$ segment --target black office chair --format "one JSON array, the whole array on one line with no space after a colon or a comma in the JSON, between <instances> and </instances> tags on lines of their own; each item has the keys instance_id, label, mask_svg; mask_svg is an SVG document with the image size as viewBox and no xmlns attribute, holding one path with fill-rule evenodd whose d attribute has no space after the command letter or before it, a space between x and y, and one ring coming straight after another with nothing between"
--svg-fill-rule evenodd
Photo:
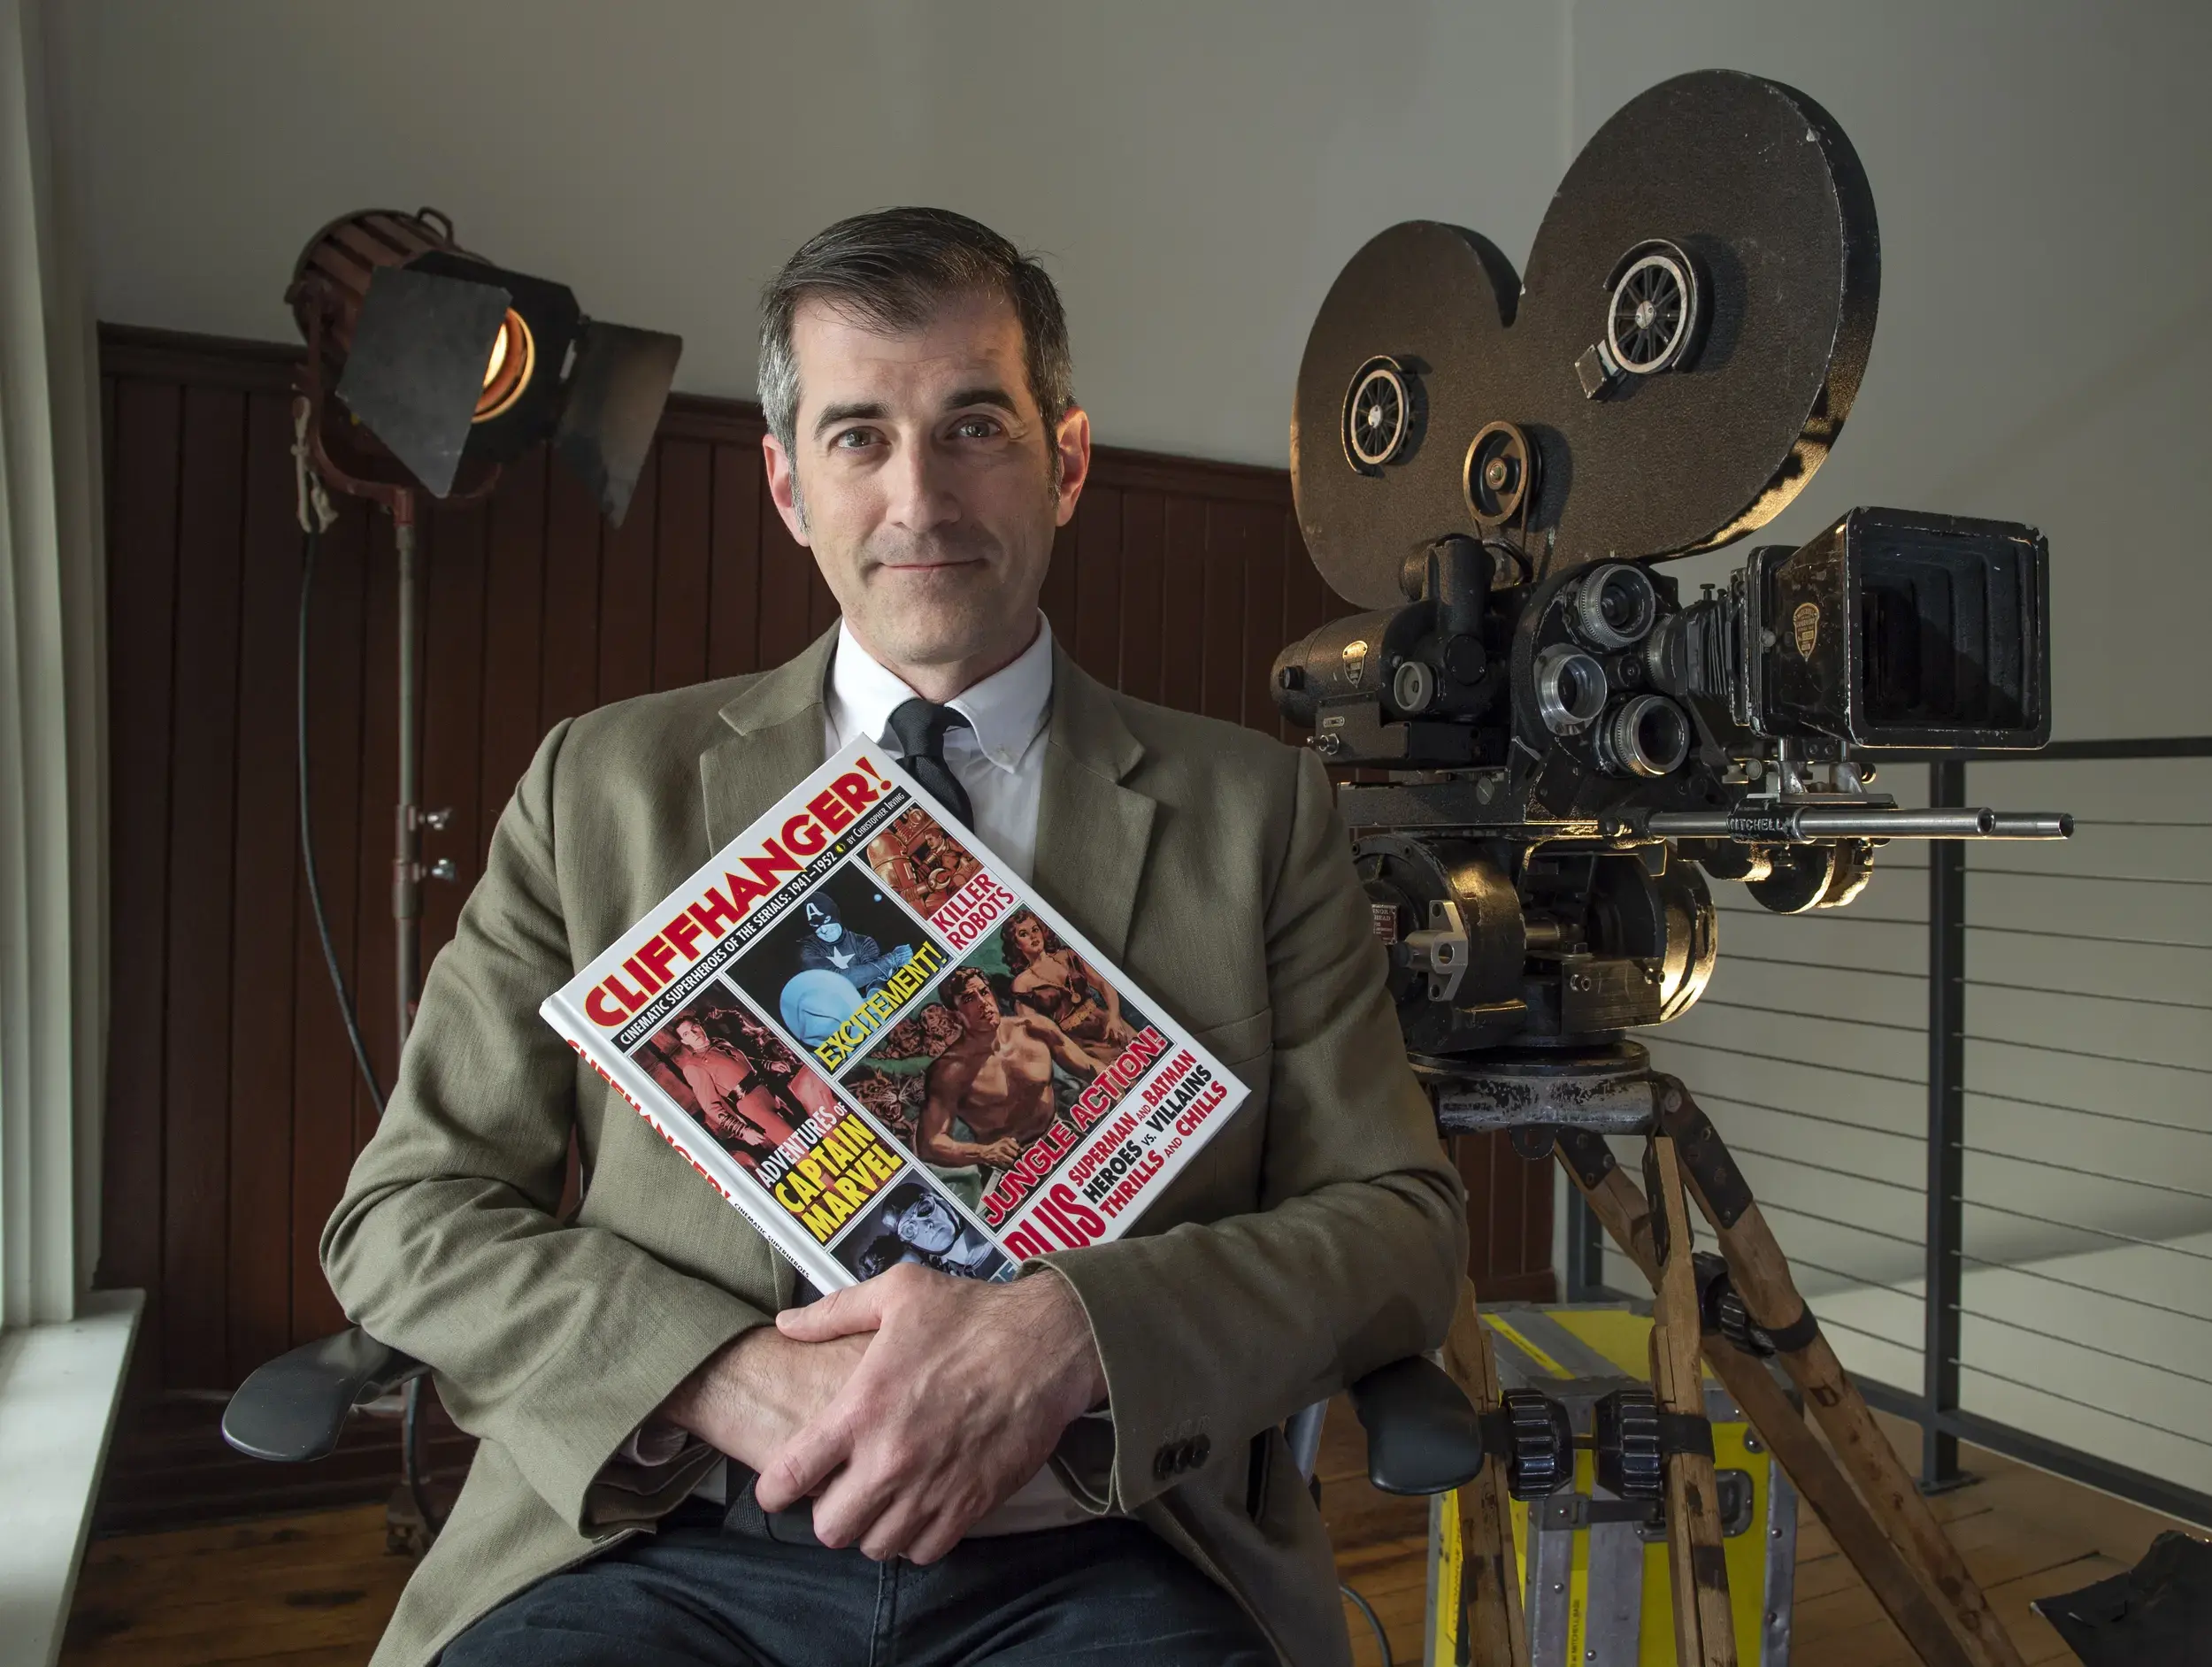
<instances>
[{"instance_id":1,"label":"black office chair","mask_svg":"<svg viewBox=\"0 0 2212 1667\"><path fill-rule=\"evenodd\" d=\"M397 1393L402 1395L403 1481L421 1522L425 1546L442 1524L429 1496L423 1440L422 1391L429 1367L356 1327L296 1348L257 1368L229 1399L220 1425L224 1440L234 1449L257 1460L297 1463L326 1457L334 1449L347 1420L357 1409ZM1367 1436L1369 1479L1378 1489L1395 1494L1422 1496L1443 1493L1473 1479L1483 1462L1482 1432L1476 1413L1462 1390L1441 1368L1424 1356L1410 1356L1379 1369L1351 1386L1352 1402ZM1317 1403L1293 1416L1285 1433L1301 1475L1311 1482L1326 1403ZM1374 1628L1387 1663L1390 1658L1379 1620L1363 1599L1346 1587L1346 1593Z\"/></svg>"},{"instance_id":2,"label":"black office chair","mask_svg":"<svg viewBox=\"0 0 2212 1667\"><path fill-rule=\"evenodd\" d=\"M401 1400L402 1482L419 1526L419 1549L425 1549L443 1523L429 1492L423 1394L430 1367L354 1327L302 1346L256 1369L230 1397L220 1430L227 1445L249 1457L275 1463L303 1463L327 1457L334 1449L351 1415L396 1394ZM401 1535L396 1515L394 1548L399 1548Z\"/></svg>"}]
</instances>

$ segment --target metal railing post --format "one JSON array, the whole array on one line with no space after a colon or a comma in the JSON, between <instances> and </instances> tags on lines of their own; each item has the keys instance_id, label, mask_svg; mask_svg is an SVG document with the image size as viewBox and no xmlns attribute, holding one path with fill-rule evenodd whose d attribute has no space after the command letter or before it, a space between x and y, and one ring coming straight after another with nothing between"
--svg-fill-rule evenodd
<instances>
[{"instance_id":1,"label":"metal railing post","mask_svg":"<svg viewBox=\"0 0 2212 1667\"><path fill-rule=\"evenodd\" d=\"M1959 1483L1958 1440L1947 1421L1959 1410L1963 1170L1963 1045L1965 986L1965 844L1941 840L1930 844L1926 1225L1921 1486L1930 1492ZM1962 760L1942 760L1931 764L1931 804L1955 807L1966 803L1966 765Z\"/></svg>"}]
</instances>

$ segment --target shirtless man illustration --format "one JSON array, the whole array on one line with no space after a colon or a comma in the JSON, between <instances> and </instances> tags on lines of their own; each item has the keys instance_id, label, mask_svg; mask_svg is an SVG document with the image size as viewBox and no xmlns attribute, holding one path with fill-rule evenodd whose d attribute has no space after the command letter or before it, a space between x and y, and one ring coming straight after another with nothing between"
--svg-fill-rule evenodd
<instances>
[{"instance_id":1,"label":"shirtless man illustration","mask_svg":"<svg viewBox=\"0 0 2212 1667\"><path fill-rule=\"evenodd\" d=\"M964 1026L964 1035L939 1055L929 1069L917 1145L918 1155L931 1164L951 1168L978 1163L1003 1170L1018 1162L1022 1149L1048 1126L1056 1110L1050 1068L1055 1061L1087 1083L1100 1065L1053 1021L1032 1011L1004 1012L987 975L964 967L948 979L948 995ZM964 1122L975 1140L961 1140L951 1133L955 1118Z\"/></svg>"},{"instance_id":2,"label":"shirtless man illustration","mask_svg":"<svg viewBox=\"0 0 2212 1667\"><path fill-rule=\"evenodd\" d=\"M686 1016L674 1026L679 1047L674 1063L691 1088L708 1131L739 1156L752 1156L740 1148L757 1148L762 1141L772 1149L792 1137L792 1126L778 1108L776 1095L765 1078L732 1045L712 1039L698 1019Z\"/></svg>"},{"instance_id":3,"label":"shirtless man illustration","mask_svg":"<svg viewBox=\"0 0 2212 1667\"><path fill-rule=\"evenodd\" d=\"M1057 941L1037 914L1022 908L1010 918L1002 934L1006 956L1013 970L1012 991L1018 1000L1053 1020L1064 1033L1081 1042L1101 1044L1100 1066L1110 1062L1136 1033L1121 1015L1119 993L1071 949Z\"/></svg>"}]
</instances>

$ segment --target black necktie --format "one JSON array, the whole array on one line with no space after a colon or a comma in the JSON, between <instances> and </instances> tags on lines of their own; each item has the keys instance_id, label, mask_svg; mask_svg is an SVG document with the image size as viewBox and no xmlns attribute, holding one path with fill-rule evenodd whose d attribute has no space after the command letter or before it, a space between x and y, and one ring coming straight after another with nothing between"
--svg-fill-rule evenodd
<instances>
[{"instance_id":1,"label":"black necktie","mask_svg":"<svg viewBox=\"0 0 2212 1667\"><path fill-rule=\"evenodd\" d=\"M916 697L904 702L889 715L888 728L902 750L902 764L922 787L946 806L964 827L972 826L972 806L968 794L944 760L943 744L946 733L956 727L971 727L969 718L953 709Z\"/></svg>"}]
</instances>

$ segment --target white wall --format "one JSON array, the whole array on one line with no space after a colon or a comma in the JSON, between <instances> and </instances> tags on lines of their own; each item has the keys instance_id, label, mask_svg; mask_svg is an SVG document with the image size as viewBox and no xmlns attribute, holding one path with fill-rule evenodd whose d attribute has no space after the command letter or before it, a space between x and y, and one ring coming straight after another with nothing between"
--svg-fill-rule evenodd
<instances>
[{"instance_id":1,"label":"white wall","mask_svg":"<svg viewBox=\"0 0 2212 1667\"><path fill-rule=\"evenodd\" d=\"M1048 257L1073 319L1082 394L1105 434L1124 444L1279 465L1298 357L1310 316L1344 257L1377 228L1417 212L1465 219L1525 253L1562 163L1563 21L1554 7L1164 3L766 5L714 0L381 0L371 9L286 0L85 0L79 22L80 98L99 138L94 194L102 318L258 337L292 336L280 296L302 242L333 215L369 204L444 206L467 244L514 266L565 277L590 311L683 333L682 388L737 396L754 390L755 293L798 242L839 216L888 203L926 201L971 212Z\"/></svg>"}]
</instances>

